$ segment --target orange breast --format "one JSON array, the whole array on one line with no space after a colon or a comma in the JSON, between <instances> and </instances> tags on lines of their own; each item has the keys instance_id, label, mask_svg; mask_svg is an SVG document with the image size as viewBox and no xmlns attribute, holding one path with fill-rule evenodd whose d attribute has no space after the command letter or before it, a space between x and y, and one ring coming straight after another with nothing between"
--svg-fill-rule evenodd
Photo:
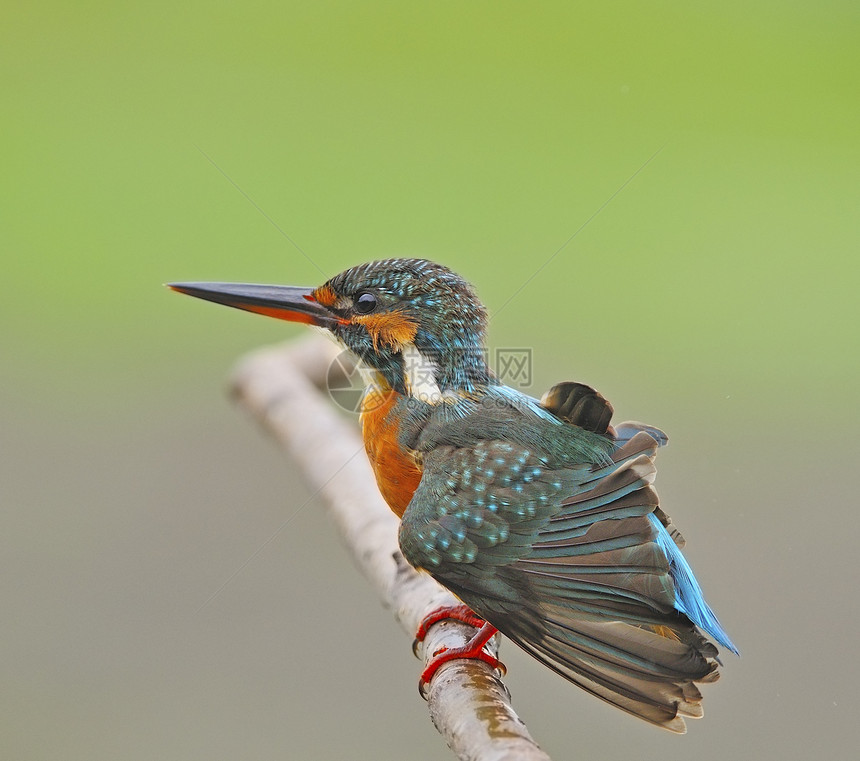
<instances>
[{"instance_id":1,"label":"orange breast","mask_svg":"<svg viewBox=\"0 0 860 761\"><path fill-rule=\"evenodd\" d=\"M383 497L397 516L401 518L421 479L421 471L408 452L403 451L397 442L398 430L397 423L390 414L399 394L392 390L374 390L367 393L362 404L361 421L365 448L376 477L378 486Z\"/></svg>"}]
</instances>

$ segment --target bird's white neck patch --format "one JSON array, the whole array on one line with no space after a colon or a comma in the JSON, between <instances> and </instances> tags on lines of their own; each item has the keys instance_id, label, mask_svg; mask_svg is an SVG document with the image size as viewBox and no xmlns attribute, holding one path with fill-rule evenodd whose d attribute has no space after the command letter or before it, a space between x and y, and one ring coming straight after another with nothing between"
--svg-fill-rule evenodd
<instances>
[{"instance_id":1,"label":"bird's white neck patch","mask_svg":"<svg viewBox=\"0 0 860 761\"><path fill-rule=\"evenodd\" d=\"M429 404L435 405L443 402L443 396L436 380L438 368L436 364L432 359L421 353L413 343L406 343L401 352L404 365L404 380L407 392L412 397Z\"/></svg>"}]
</instances>

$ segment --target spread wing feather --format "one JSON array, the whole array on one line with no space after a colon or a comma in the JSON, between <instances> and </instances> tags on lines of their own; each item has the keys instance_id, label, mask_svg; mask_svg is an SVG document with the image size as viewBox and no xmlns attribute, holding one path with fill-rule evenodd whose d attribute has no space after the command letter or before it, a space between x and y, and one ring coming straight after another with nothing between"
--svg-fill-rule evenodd
<instances>
[{"instance_id":1,"label":"spread wing feather","mask_svg":"<svg viewBox=\"0 0 860 761\"><path fill-rule=\"evenodd\" d=\"M703 637L697 626L731 649L735 649L710 611L673 537L671 522L659 508L657 495L651 486L655 476L653 458L661 441L644 426L622 424L624 432L608 464L590 465L557 462L508 440L480 440L469 447L438 445L424 455L422 480L402 520L399 543L411 564L424 568L513 641L557 673L591 693L643 719L678 733L685 730L684 719L701 716L701 695L695 683L713 681L718 677L717 648Z\"/></svg>"}]
</instances>

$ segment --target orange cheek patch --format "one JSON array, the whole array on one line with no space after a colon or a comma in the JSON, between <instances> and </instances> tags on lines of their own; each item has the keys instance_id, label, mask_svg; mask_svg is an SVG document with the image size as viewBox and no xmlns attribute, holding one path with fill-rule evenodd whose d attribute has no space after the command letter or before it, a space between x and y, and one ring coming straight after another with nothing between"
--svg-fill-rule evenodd
<instances>
[{"instance_id":1,"label":"orange cheek patch","mask_svg":"<svg viewBox=\"0 0 860 761\"><path fill-rule=\"evenodd\" d=\"M325 284L312 291L311 295L320 305L327 307L333 307L337 301L337 296L332 288L326 284Z\"/></svg>"},{"instance_id":2,"label":"orange cheek patch","mask_svg":"<svg viewBox=\"0 0 860 761\"><path fill-rule=\"evenodd\" d=\"M372 315L357 315L353 317L353 322L364 326L372 338L375 350L381 345L396 350L413 341L417 332L417 323L396 312L386 314Z\"/></svg>"}]
</instances>

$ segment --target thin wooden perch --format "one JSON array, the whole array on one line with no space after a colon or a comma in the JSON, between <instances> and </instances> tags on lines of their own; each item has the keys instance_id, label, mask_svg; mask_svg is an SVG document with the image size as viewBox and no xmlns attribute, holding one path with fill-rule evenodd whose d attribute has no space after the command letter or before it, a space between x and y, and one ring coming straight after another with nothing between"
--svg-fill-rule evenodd
<instances>
[{"instance_id":1,"label":"thin wooden perch","mask_svg":"<svg viewBox=\"0 0 860 761\"><path fill-rule=\"evenodd\" d=\"M298 463L312 489L320 496L355 561L411 640L421 620L434 608L459 602L428 575L416 572L405 562L397 543L398 522L379 493L356 426L339 413L320 391L338 349L330 342L318 337L286 345L259 350L241 361L233 374L232 387L238 402L272 433L286 452ZM444 665L434 679L427 698L431 719L459 760L478 761L549 761L549 757L539 748L511 706L508 690L487 664L472 660L456 660ZM463 646L475 630L458 622L446 621L432 627L418 654L425 664L438 648ZM492 641L493 655L498 654L499 636Z\"/></svg>"}]
</instances>

